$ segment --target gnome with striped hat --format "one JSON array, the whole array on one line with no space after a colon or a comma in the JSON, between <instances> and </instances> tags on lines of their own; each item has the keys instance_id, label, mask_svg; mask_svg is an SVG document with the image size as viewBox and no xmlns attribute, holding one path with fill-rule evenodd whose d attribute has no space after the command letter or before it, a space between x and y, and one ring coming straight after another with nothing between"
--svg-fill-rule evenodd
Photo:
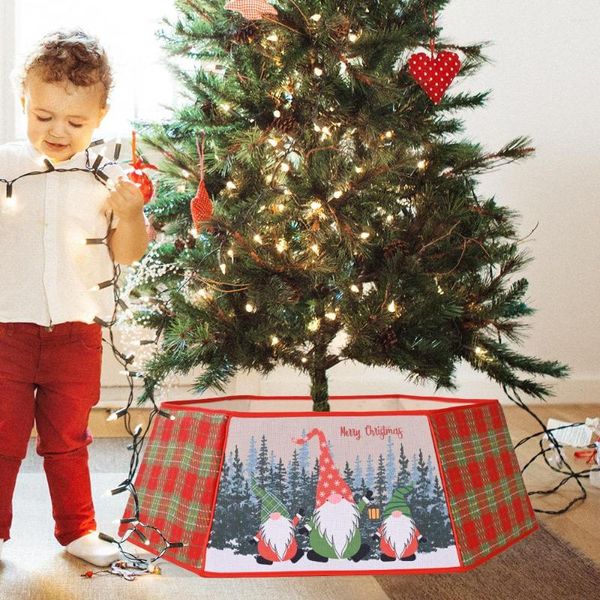
<instances>
[{"instance_id":1,"label":"gnome with striped hat","mask_svg":"<svg viewBox=\"0 0 600 600\"><path fill-rule=\"evenodd\" d=\"M253 538L248 540L257 544L257 554L254 559L260 564L270 565L276 562L290 561L295 564L305 553L298 546L295 533L295 528L305 512L301 508L292 520L288 510L278 497L271 492L259 486L253 476L250 483L253 494L261 501L261 524L259 530Z\"/></svg>"},{"instance_id":2,"label":"gnome with striped hat","mask_svg":"<svg viewBox=\"0 0 600 600\"><path fill-rule=\"evenodd\" d=\"M411 516L410 508L405 497L412 492L413 486L402 486L394 491L390 500L383 509L382 524L372 538L380 541L381 561L394 561L398 559L405 561L415 561L419 542L427 542L426 538L420 534Z\"/></svg>"},{"instance_id":3,"label":"gnome with striped hat","mask_svg":"<svg viewBox=\"0 0 600 600\"><path fill-rule=\"evenodd\" d=\"M315 436L319 438L319 477L316 490L315 509L309 522L299 529L299 533L308 533L311 550L306 554L309 560L326 563L330 558L349 559L357 562L369 553L371 547L362 541L359 526L360 514L370 502L374 493L370 490L356 503L348 485L333 462L324 433L320 429L314 428L305 437L297 438L293 437L292 441L297 444L305 444Z\"/></svg>"}]
</instances>

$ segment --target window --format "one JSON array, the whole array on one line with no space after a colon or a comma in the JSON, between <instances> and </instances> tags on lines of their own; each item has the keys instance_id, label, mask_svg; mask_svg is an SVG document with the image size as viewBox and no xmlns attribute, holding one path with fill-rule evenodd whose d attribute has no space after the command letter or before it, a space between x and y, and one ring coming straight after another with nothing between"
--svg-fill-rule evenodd
<instances>
[{"instance_id":1,"label":"window","mask_svg":"<svg viewBox=\"0 0 600 600\"><path fill-rule=\"evenodd\" d=\"M10 84L9 75L14 66L21 64L34 43L47 32L60 28L79 27L98 37L107 51L114 72L114 87L109 100L111 107L96 136L108 139L119 136L129 138L132 119L157 120L170 118L170 107L178 107L177 83L165 64L166 54L155 34L162 26L162 17L172 18L175 13L172 3L158 0L104 0L100 2L82 2L78 0L59 0L52 2L45 0L1 0L0 7L3 37L0 45L2 66L0 68L3 84L0 88L0 117L3 122L0 131L0 143L14 139L24 139L26 135L26 124L20 105Z\"/></svg>"}]
</instances>

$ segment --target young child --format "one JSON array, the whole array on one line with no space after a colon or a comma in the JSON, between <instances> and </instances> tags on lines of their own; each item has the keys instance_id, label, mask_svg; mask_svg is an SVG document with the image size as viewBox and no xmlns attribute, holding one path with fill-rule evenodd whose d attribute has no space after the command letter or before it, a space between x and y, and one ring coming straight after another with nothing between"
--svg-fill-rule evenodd
<instances>
[{"instance_id":1,"label":"young child","mask_svg":"<svg viewBox=\"0 0 600 600\"><path fill-rule=\"evenodd\" d=\"M87 147L109 108L107 101L113 78L105 51L94 38L79 30L54 32L44 37L26 59L20 78L21 103L27 119L27 141L0 145L0 428L0 551L9 534L12 518L12 498L17 476L35 420L37 431L36 451L42 458L51 497L56 539L68 552L100 567L120 558L117 547L98 538L91 494L87 447L93 440L87 425L91 408L99 401L102 354L102 327L94 317L110 322L114 312L113 262L105 243L86 244L86 238L105 238L115 262L128 265L142 257L148 244L143 196L137 186L125 179L119 166L106 159L96 168L115 182L112 193L91 171L98 155Z\"/></svg>"}]
</instances>

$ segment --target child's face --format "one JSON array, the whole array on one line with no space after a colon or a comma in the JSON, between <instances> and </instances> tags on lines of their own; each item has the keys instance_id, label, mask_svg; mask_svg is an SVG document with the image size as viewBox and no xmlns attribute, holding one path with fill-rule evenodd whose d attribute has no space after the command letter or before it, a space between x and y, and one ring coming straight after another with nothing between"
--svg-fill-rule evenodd
<instances>
[{"instance_id":1,"label":"child's face","mask_svg":"<svg viewBox=\"0 0 600 600\"><path fill-rule=\"evenodd\" d=\"M69 82L46 83L34 69L28 73L25 87L21 102L27 117L27 133L29 140L36 149L54 162L61 162L69 159L75 154L87 148L91 141L94 130L98 127L109 107L101 107L103 87L100 83L88 87L75 86Z\"/></svg>"}]
</instances>

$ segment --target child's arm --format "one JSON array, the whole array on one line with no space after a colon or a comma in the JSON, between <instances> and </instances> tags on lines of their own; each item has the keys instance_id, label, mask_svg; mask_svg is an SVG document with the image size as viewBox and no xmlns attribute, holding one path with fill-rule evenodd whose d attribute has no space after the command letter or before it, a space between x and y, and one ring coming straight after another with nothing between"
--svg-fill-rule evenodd
<instances>
[{"instance_id":1,"label":"child's arm","mask_svg":"<svg viewBox=\"0 0 600 600\"><path fill-rule=\"evenodd\" d=\"M115 191L111 193L107 201L108 205L119 218L118 228L110 230L107 241L112 253L114 261L118 263L128 265L142 258L146 251L149 242L143 210L144 202L141 192L133 183L121 179L117 184Z\"/></svg>"}]
</instances>

